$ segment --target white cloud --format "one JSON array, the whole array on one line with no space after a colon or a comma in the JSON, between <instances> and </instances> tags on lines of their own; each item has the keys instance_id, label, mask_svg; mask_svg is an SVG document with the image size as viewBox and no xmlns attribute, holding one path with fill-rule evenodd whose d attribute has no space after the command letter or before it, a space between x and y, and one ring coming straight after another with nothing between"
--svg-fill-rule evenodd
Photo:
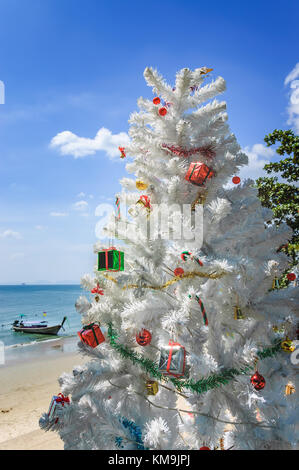
<instances>
[{"instance_id":1,"label":"white cloud","mask_svg":"<svg viewBox=\"0 0 299 470\"><path fill-rule=\"evenodd\" d=\"M243 179L248 178L255 179L261 176L265 176L264 165L270 162L271 158L276 152L263 144L255 144L251 147L247 146L243 150L247 155L249 159L249 163L248 166L241 169L239 175ZM288 114L289 115L288 124L292 125L297 133L299 132L299 61L291 72L287 76L285 79L284 84L290 88L289 95L289 104L287 108ZM228 186L233 186L230 182Z\"/></svg>"},{"instance_id":2,"label":"white cloud","mask_svg":"<svg viewBox=\"0 0 299 470\"><path fill-rule=\"evenodd\" d=\"M69 215L67 213L57 212L51 212L50 215L52 217L65 217Z\"/></svg>"},{"instance_id":3,"label":"white cloud","mask_svg":"<svg viewBox=\"0 0 299 470\"><path fill-rule=\"evenodd\" d=\"M295 67L293 69L287 76L284 83L286 85L295 79L299 76L299 63L297 63Z\"/></svg>"},{"instance_id":4,"label":"white cloud","mask_svg":"<svg viewBox=\"0 0 299 470\"><path fill-rule=\"evenodd\" d=\"M80 200L82 201L79 201L74 204L73 203L73 208L78 211L86 211L86 210L88 207L88 202L84 200Z\"/></svg>"},{"instance_id":5,"label":"white cloud","mask_svg":"<svg viewBox=\"0 0 299 470\"><path fill-rule=\"evenodd\" d=\"M21 239L22 237L20 233L9 229L1 233L0 234L0 238L6 238Z\"/></svg>"},{"instance_id":6,"label":"white cloud","mask_svg":"<svg viewBox=\"0 0 299 470\"><path fill-rule=\"evenodd\" d=\"M109 129L102 127L96 134L95 138L90 138L80 137L69 131L65 131L58 134L51 140L50 147L57 148L62 155L71 155L77 158L93 155L98 151L105 151L109 157L114 158L120 155L118 148L120 146L125 146L130 142L128 135L124 132L113 135Z\"/></svg>"},{"instance_id":7,"label":"white cloud","mask_svg":"<svg viewBox=\"0 0 299 470\"><path fill-rule=\"evenodd\" d=\"M24 258L25 254L23 253L15 253L11 255L11 260L15 260Z\"/></svg>"},{"instance_id":8,"label":"white cloud","mask_svg":"<svg viewBox=\"0 0 299 470\"><path fill-rule=\"evenodd\" d=\"M47 227L41 225L37 225L36 224L35 229L40 231L46 229Z\"/></svg>"},{"instance_id":9,"label":"white cloud","mask_svg":"<svg viewBox=\"0 0 299 470\"><path fill-rule=\"evenodd\" d=\"M284 84L289 86L290 90L289 91L289 102L287 110L289 117L287 123L292 126L297 134L299 131L299 79L298 81L299 75L299 62L287 76L285 80Z\"/></svg>"},{"instance_id":10,"label":"white cloud","mask_svg":"<svg viewBox=\"0 0 299 470\"><path fill-rule=\"evenodd\" d=\"M240 170L239 175L242 179L248 178L255 179L261 176L265 176L265 171L263 169L265 164L269 163L272 157L275 153L271 148L267 147L263 144L255 144L251 147L248 146L241 150L247 155L249 160L248 166L244 167Z\"/></svg>"},{"instance_id":11,"label":"white cloud","mask_svg":"<svg viewBox=\"0 0 299 470\"><path fill-rule=\"evenodd\" d=\"M87 195L83 192L80 192L77 196L78 198L82 198L86 196Z\"/></svg>"}]
</instances>

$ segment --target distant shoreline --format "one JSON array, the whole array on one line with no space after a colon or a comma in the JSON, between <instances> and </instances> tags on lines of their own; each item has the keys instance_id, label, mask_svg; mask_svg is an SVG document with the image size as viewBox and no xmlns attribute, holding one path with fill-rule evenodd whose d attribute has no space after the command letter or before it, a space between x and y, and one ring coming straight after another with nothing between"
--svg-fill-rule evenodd
<instances>
[{"instance_id":1,"label":"distant shoreline","mask_svg":"<svg viewBox=\"0 0 299 470\"><path fill-rule=\"evenodd\" d=\"M54 357L61 356L65 354L71 354L76 353L78 349L77 346L79 339L75 334L70 336L64 336L38 341L33 341L29 343L23 343L15 345L10 345L5 347L5 363L0 366L0 371L12 366L16 364L40 361L42 357L45 362L46 363L49 358Z\"/></svg>"},{"instance_id":2,"label":"distant shoreline","mask_svg":"<svg viewBox=\"0 0 299 470\"><path fill-rule=\"evenodd\" d=\"M50 338L44 339L41 338L37 340L32 340L31 342L23 343L18 343L10 345L5 345L4 348L6 350L15 349L23 347L27 347L34 346L41 344L64 340L68 338L74 338L77 336L74 334L67 336L55 336L54 338Z\"/></svg>"},{"instance_id":3,"label":"distant shoreline","mask_svg":"<svg viewBox=\"0 0 299 470\"><path fill-rule=\"evenodd\" d=\"M6 286L13 287L17 287L36 286L80 286L80 283L52 283L48 282L49 283L20 283L14 284L16 283L9 284L11 283L1 284L0 282L0 287L8 287Z\"/></svg>"}]
</instances>

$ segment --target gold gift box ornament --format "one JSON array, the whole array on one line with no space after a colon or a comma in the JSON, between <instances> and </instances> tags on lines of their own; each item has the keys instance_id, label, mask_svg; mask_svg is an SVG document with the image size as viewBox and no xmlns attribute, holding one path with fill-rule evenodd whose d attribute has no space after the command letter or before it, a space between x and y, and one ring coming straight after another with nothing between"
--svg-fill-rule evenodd
<instances>
[{"instance_id":1,"label":"gold gift box ornament","mask_svg":"<svg viewBox=\"0 0 299 470\"><path fill-rule=\"evenodd\" d=\"M237 320L243 319L245 318L242 312L240 307L238 306L234 306L234 319Z\"/></svg>"},{"instance_id":2,"label":"gold gift box ornament","mask_svg":"<svg viewBox=\"0 0 299 470\"><path fill-rule=\"evenodd\" d=\"M157 381L148 380L146 383L146 387L147 395L155 395L157 394L159 390L158 383Z\"/></svg>"},{"instance_id":3,"label":"gold gift box ornament","mask_svg":"<svg viewBox=\"0 0 299 470\"><path fill-rule=\"evenodd\" d=\"M284 341L282 341L281 346L281 347L285 352L292 353L296 349L293 341L286 337Z\"/></svg>"},{"instance_id":4,"label":"gold gift box ornament","mask_svg":"<svg viewBox=\"0 0 299 470\"><path fill-rule=\"evenodd\" d=\"M293 384L290 383L286 385L285 390L285 395L290 395L295 393L295 388Z\"/></svg>"}]
</instances>

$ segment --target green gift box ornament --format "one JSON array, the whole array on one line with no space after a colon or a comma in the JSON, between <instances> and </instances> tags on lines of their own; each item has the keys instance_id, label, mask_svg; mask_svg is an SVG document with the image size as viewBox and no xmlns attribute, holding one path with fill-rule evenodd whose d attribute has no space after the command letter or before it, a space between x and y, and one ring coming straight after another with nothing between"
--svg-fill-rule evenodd
<instances>
[{"instance_id":1,"label":"green gift box ornament","mask_svg":"<svg viewBox=\"0 0 299 470\"><path fill-rule=\"evenodd\" d=\"M124 271L124 252L118 251L115 247L111 247L107 249L104 249L98 253L98 271L113 271L115 272L120 271Z\"/></svg>"}]
</instances>

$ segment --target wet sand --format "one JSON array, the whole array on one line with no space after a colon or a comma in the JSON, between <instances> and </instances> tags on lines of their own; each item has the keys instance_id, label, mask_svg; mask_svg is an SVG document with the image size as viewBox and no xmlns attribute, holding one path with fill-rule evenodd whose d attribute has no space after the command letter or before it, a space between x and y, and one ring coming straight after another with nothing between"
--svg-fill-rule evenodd
<instances>
[{"instance_id":1,"label":"wet sand","mask_svg":"<svg viewBox=\"0 0 299 470\"><path fill-rule=\"evenodd\" d=\"M50 450L63 449L63 443L57 434L40 430L38 422L42 413L48 410L51 397L59 392L58 378L64 372L71 372L74 366L88 361L73 350L76 350L77 339L69 338L46 342L13 350L7 349L5 365L0 366L0 450Z\"/></svg>"}]
</instances>

